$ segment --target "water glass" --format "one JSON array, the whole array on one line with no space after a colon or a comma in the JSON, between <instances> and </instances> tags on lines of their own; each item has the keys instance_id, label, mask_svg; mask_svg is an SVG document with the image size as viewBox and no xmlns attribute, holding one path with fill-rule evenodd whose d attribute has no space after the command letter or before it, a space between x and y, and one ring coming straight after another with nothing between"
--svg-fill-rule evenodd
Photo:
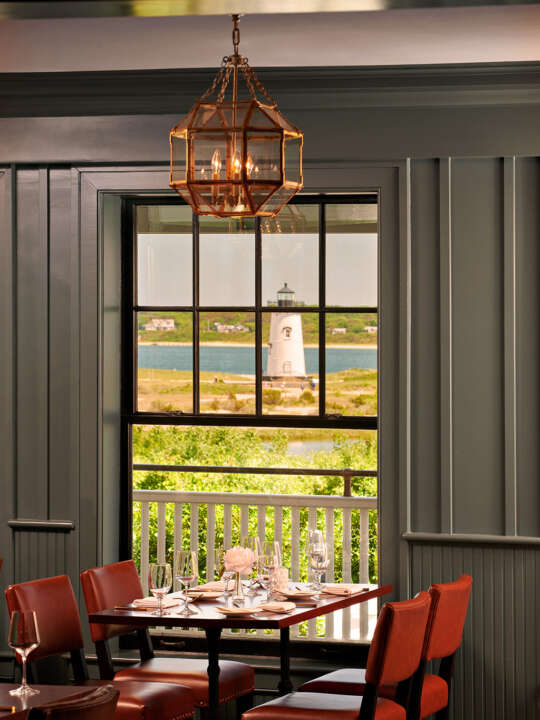
<instances>
[{"instance_id":1,"label":"water glass","mask_svg":"<svg viewBox=\"0 0 540 720\"><path fill-rule=\"evenodd\" d=\"M194 580L198 578L198 562L197 553L193 551L178 550L176 556L176 579L185 590L184 595L184 605L180 613L185 616L196 613L189 608L189 598L187 591L191 586Z\"/></svg>"},{"instance_id":2,"label":"water glass","mask_svg":"<svg viewBox=\"0 0 540 720\"><path fill-rule=\"evenodd\" d=\"M257 582L257 566L260 543L258 536L244 536L241 542L242 546L252 551L255 557L255 562L252 568L249 576L247 589L245 594L248 596L256 596L257 591L255 586Z\"/></svg>"},{"instance_id":3,"label":"water glass","mask_svg":"<svg viewBox=\"0 0 540 720\"><path fill-rule=\"evenodd\" d=\"M30 687L27 683L27 659L31 652L35 650L40 644L40 638L36 615L35 611L13 611L11 615L8 642L9 645L21 659L22 667L22 674L21 685L15 689L8 692L12 695L21 696L25 697L30 695L39 694L39 690Z\"/></svg>"},{"instance_id":4,"label":"water glass","mask_svg":"<svg viewBox=\"0 0 540 720\"><path fill-rule=\"evenodd\" d=\"M162 606L163 597L170 592L172 585L172 571L170 563L151 563L149 569L149 587L152 594L158 601L158 609L152 614L160 616L164 614Z\"/></svg>"},{"instance_id":5,"label":"water glass","mask_svg":"<svg viewBox=\"0 0 540 720\"><path fill-rule=\"evenodd\" d=\"M275 570L281 566L281 553L279 543L275 541L265 541L260 544L258 553L257 576L258 582L267 592L268 599L271 599L272 591L270 587L271 579Z\"/></svg>"},{"instance_id":6,"label":"water glass","mask_svg":"<svg viewBox=\"0 0 540 720\"><path fill-rule=\"evenodd\" d=\"M307 548L310 565L316 580L313 586L315 590L320 591L322 587L321 582L322 576L329 566L330 559L328 551L328 547L326 543L322 541L320 537L315 537L315 539L310 541Z\"/></svg>"},{"instance_id":7,"label":"water glass","mask_svg":"<svg viewBox=\"0 0 540 720\"><path fill-rule=\"evenodd\" d=\"M224 584L224 593L226 597L232 594L234 587L231 583L235 577L235 572L226 570L224 562L226 551L224 547L215 548L215 565L218 577Z\"/></svg>"}]
</instances>

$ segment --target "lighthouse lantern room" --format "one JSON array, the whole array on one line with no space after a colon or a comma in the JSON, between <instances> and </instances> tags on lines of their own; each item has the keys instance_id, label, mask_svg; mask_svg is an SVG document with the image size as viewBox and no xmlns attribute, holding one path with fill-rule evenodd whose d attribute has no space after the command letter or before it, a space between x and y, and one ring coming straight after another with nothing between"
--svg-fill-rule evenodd
<instances>
[{"instance_id":1,"label":"lighthouse lantern room","mask_svg":"<svg viewBox=\"0 0 540 720\"><path fill-rule=\"evenodd\" d=\"M301 314L295 310L295 292L286 284L277 292L277 307L288 309L282 312L273 312L271 316L267 366L265 380L284 379L307 380L306 373Z\"/></svg>"}]
</instances>

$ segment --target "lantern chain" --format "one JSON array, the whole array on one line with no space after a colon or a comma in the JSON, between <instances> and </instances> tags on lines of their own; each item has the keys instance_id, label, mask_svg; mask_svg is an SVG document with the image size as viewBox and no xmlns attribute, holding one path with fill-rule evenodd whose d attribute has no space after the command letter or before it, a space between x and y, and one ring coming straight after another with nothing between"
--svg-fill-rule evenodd
<instances>
[{"instance_id":1,"label":"lantern chain","mask_svg":"<svg viewBox=\"0 0 540 720\"><path fill-rule=\"evenodd\" d=\"M258 78L255 72L248 63L246 58L242 58L241 68L247 85L253 98L257 99L257 88L261 94L265 97L271 107L277 107L277 103L270 95L262 83Z\"/></svg>"},{"instance_id":2,"label":"lantern chain","mask_svg":"<svg viewBox=\"0 0 540 720\"><path fill-rule=\"evenodd\" d=\"M232 37L233 41L234 55L223 57L222 64L211 86L201 97L201 101L205 100L213 94L219 85L221 85L216 102L220 105L224 100L227 88L229 84L231 74L234 67L240 67L247 87L254 100L257 100L257 91L261 94L272 108L277 107L277 102L271 97L251 66L250 66L246 57L239 55L238 50L240 39L240 32L238 26L239 15L233 15L233 30Z\"/></svg>"}]
</instances>

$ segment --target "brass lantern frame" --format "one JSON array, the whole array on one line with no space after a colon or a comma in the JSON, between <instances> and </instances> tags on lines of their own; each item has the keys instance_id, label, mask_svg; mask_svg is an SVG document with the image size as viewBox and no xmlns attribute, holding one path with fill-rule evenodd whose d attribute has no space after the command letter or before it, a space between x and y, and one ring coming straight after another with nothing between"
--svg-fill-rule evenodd
<instances>
[{"instance_id":1,"label":"brass lantern frame","mask_svg":"<svg viewBox=\"0 0 540 720\"><path fill-rule=\"evenodd\" d=\"M223 58L222 65L211 86L177 125L170 131L170 186L200 215L211 215L219 217L257 216L274 217L281 209L303 186L302 163L303 133L283 116L249 64L247 59L238 53L239 35L238 25L239 15L233 15L233 54ZM261 169L254 159L251 150L258 148L264 152L256 143L266 143L267 150L275 155L274 162L261 156L266 165ZM243 76L250 98L238 100L239 72ZM221 177L221 150L215 150L210 162L208 146L212 144L225 152L225 178ZM198 170L197 161L201 157L199 149L206 143L206 166ZM225 99L232 78L232 100ZM264 96L264 103L258 96Z\"/></svg>"}]
</instances>

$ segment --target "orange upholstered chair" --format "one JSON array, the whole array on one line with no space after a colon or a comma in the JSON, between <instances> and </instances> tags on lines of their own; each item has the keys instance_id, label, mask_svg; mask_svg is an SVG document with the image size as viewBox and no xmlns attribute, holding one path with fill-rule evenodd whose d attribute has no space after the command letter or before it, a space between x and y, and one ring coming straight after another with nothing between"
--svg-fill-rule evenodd
<instances>
[{"instance_id":1,"label":"orange upholstered chair","mask_svg":"<svg viewBox=\"0 0 540 720\"><path fill-rule=\"evenodd\" d=\"M386 603L380 612L368 658L363 695L343 695L338 693L296 692L266 703L247 712L242 716L242 720L398 720L406 720L406 712L412 680L421 660L423 644L429 613L431 598L427 592L422 592L412 600ZM378 689L382 685L391 683L397 684L396 701L378 697Z\"/></svg>"},{"instance_id":2,"label":"orange upholstered chair","mask_svg":"<svg viewBox=\"0 0 540 720\"><path fill-rule=\"evenodd\" d=\"M83 639L79 614L72 586L68 576L63 575L12 585L5 591L9 612L20 610L32 610L36 612L40 635L40 646L30 655L30 661L70 652L75 682L79 685L104 685L108 682L90 680L83 650ZM113 679L113 684L120 693L115 714L116 720L181 720L193 717L195 700L192 691L187 687L174 684L131 682L116 683Z\"/></svg>"},{"instance_id":3,"label":"orange upholstered chair","mask_svg":"<svg viewBox=\"0 0 540 720\"><path fill-rule=\"evenodd\" d=\"M168 658L155 658L148 630L135 629L125 625L120 626L90 623L91 637L95 644L102 679L107 680L114 676L117 681L147 680L155 682L180 683L191 688L194 694L196 707L206 708L209 704L208 663L206 659ZM134 562L130 560L84 571L80 576L87 609L89 614L143 597L142 587ZM236 698L239 712L251 706L254 686L254 670L244 663L221 660L219 678L219 698L220 704ZM141 661L133 666L114 673L107 642L111 638L136 630L137 634Z\"/></svg>"},{"instance_id":4,"label":"orange upholstered chair","mask_svg":"<svg viewBox=\"0 0 540 720\"><path fill-rule=\"evenodd\" d=\"M432 585L429 590L432 600L430 615L426 630L421 663L413 681L412 694L408 712L408 720L418 720L436 713L438 720L445 720L448 716L448 706L455 654L461 643L473 578L467 575L462 575L457 581ZM324 693L339 693L349 695L361 695L365 692L366 670L350 668L338 670L306 683L299 688L300 691ZM424 674L427 661L438 659L440 659L439 674ZM382 697L396 698L396 685L388 685L381 688L379 693Z\"/></svg>"},{"instance_id":5,"label":"orange upholstered chair","mask_svg":"<svg viewBox=\"0 0 540 720\"><path fill-rule=\"evenodd\" d=\"M28 720L114 720L119 691L109 684L94 689L83 696L47 704L29 709Z\"/></svg>"}]
</instances>

